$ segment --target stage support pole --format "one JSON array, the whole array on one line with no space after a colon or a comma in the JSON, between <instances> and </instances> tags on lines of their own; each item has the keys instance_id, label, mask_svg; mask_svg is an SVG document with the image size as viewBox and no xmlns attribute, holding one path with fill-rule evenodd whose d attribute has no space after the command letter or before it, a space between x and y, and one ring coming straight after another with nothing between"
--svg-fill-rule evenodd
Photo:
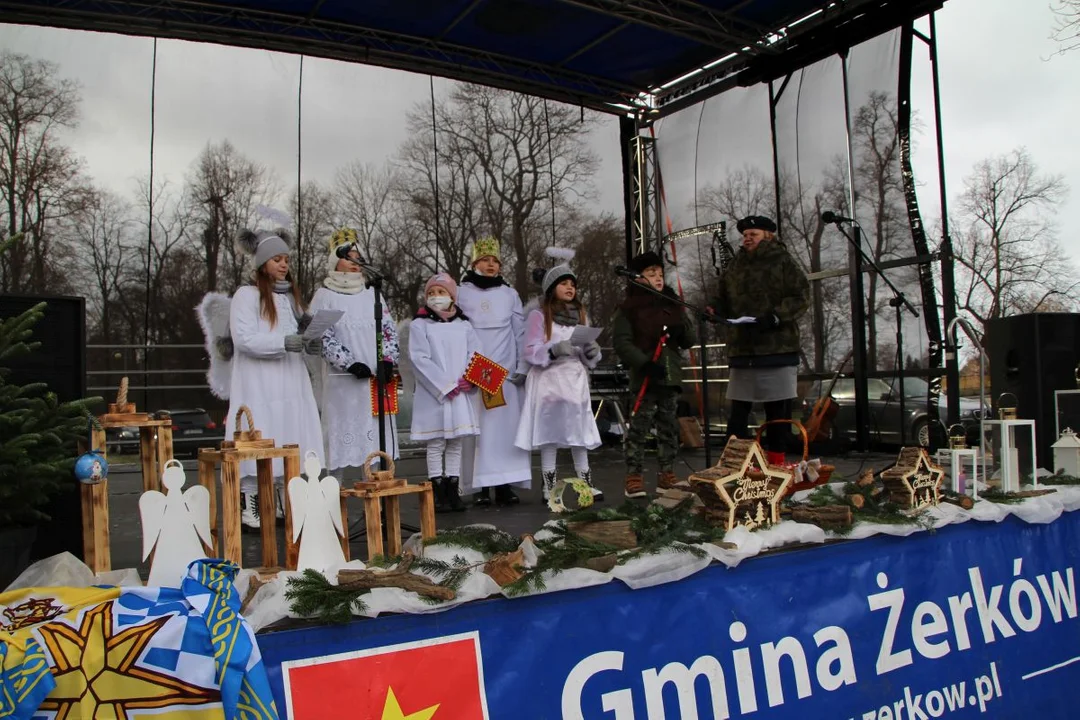
<instances>
[{"instance_id":1,"label":"stage support pole","mask_svg":"<svg viewBox=\"0 0 1080 720\"><path fill-rule=\"evenodd\" d=\"M627 116L619 116L620 141L624 186L625 256L627 266L634 255L633 247L634 241L634 225L633 216L635 208L634 188L634 159L633 142L638 133L637 124L634 118Z\"/></svg>"}]
</instances>

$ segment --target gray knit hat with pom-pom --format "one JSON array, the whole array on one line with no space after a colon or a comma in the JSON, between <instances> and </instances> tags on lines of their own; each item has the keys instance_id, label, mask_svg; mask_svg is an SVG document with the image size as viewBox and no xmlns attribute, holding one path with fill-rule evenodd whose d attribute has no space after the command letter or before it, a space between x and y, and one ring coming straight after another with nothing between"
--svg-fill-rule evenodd
<instances>
[{"instance_id":1,"label":"gray knit hat with pom-pom","mask_svg":"<svg viewBox=\"0 0 1080 720\"><path fill-rule=\"evenodd\" d=\"M237 238L236 245L240 251L252 257L254 267L259 268L274 256L290 254L292 247L291 236L283 227L272 231L254 231L247 229L241 230Z\"/></svg>"}]
</instances>

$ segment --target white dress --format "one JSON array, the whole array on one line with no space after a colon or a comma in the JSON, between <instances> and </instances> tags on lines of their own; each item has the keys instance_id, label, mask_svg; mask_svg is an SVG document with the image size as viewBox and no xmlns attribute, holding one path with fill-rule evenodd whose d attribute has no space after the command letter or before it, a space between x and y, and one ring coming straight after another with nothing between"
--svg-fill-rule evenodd
<instances>
[{"instance_id":1,"label":"white dress","mask_svg":"<svg viewBox=\"0 0 1080 720\"><path fill-rule=\"evenodd\" d=\"M410 435L413 440L427 441L438 438L449 439L474 435L479 432L472 393L460 393L451 399L447 398L465 372L472 355L480 348L477 336L470 323L460 319L445 321L419 316L411 322L409 333L409 354L415 376L412 422Z\"/></svg>"},{"instance_id":2,"label":"white dress","mask_svg":"<svg viewBox=\"0 0 1080 720\"><path fill-rule=\"evenodd\" d=\"M307 369L301 353L289 353L284 350L284 336L297 333L297 323L290 294L273 293L278 318L274 328L261 314L258 288L246 285L236 291L230 306L230 325L234 348L231 376L230 405L226 420L225 437L230 440L235 429L236 411L243 404L251 410L256 428L260 430L263 438L274 440L277 447L292 443L299 445L301 458L309 451L314 451L323 459L323 443L318 412ZM242 477L255 476L256 470L255 461L241 462L240 473ZM282 460L276 458L273 462L274 477L282 477L284 473Z\"/></svg>"},{"instance_id":3,"label":"white dress","mask_svg":"<svg viewBox=\"0 0 1080 720\"><path fill-rule=\"evenodd\" d=\"M525 385L525 402L514 443L520 448L531 450L547 445L562 447L582 446L592 450L602 444L592 410L587 367L595 367L601 356L587 363L577 347L572 355L551 360L549 350L553 344L570 339L574 328L552 323L551 338L545 338L543 313L536 309L527 316L524 355L531 367Z\"/></svg>"},{"instance_id":4,"label":"white dress","mask_svg":"<svg viewBox=\"0 0 1080 720\"><path fill-rule=\"evenodd\" d=\"M532 482L531 453L514 445L523 399L523 391L508 380L503 383L504 406L491 409L484 408L480 392L472 393L481 433L473 441L467 440L464 448L461 481L463 492L508 484L518 484L527 488ZM523 357L524 321L520 297L514 289L505 285L482 290L469 282L459 286L457 303L474 328L480 344L480 353L514 373L528 373L528 364Z\"/></svg>"},{"instance_id":5,"label":"white dress","mask_svg":"<svg viewBox=\"0 0 1080 720\"><path fill-rule=\"evenodd\" d=\"M377 355L374 313L375 290L368 289L356 294L339 293L324 287L316 291L309 308L312 313L320 309L335 309L344 311L344 315L324 338L324 357L321 398L322 428L327 447L327 467L334 471L347 467L360 467L370 453L379 450L378 417L372 413L371 390L372 379L359 379L346 371L355 362L363 363L375 373L379 359ZM384 303L381 329L383 336L383 357L390 357L397 365L399 361L396 328ZM387 454L398 458L398 440L394 415L386 414L384 424Z\"/></svg>"}]
</instances>

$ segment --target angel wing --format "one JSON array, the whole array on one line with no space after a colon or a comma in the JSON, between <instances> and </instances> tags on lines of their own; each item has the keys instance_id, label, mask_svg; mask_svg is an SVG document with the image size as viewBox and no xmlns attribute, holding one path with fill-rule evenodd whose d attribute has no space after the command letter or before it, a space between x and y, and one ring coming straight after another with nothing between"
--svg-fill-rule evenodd
<instances>
[{"instance_id":1,"label":"angel wing","mask_svg":"<svg viewBox=\"0 0 1080 720\"><path fill-rule=\"evenodd\" d=\"M231 299L223 293L211 292L206 294L196 309L199 322L204 334L205 344L210 360L210 365L207 375L207 380L213 395L224 400L228 400L231 378L231 357L227 358L222 355L216 343L219 339L231 337L229 323Z\"/></svg>"},{"instance_id":2,"label":"angel wing","mask_svg":"<svg viewBox=\"0 0 1080 720\"><path fill-rule=\"evenodd\" d=\"M340 484L338 480L331 476L327 476L319 481L319 487L324 503L325 510L329 515L338 536L341 537L345 535L342 523L340 508Z\"/></svg>"},{"instance_id":3,"label":"angel wing","mask_svg":"<svg viewBox=\"0 0 1080 720\"><path fill-rule=\"evenodd\" d=\"M143 552L142 557L144 561L149 557L160 535L163 525L167 501L166 495L157 491L151 490L143 493L139 500L139 508L143 534Z\"/></svg>"},{"instance_id":4,"label":"angel wing","mask_svg":"<svg viewBox=\"0 0 1080 720\"><path fill-rule=\"evenodd\" d=\"M210 515L210 497L208 489L201 485L193 485L183 492L183 498L190 518L199 537L207 548L213 548L213 540L211 532Z\"/></svg>"},{"instance_id":5,"label":"angel wing","mask_svg":"<svg viewBox=\"0 0 1080 720\"><path fill-rule=\"evenodd\" d=\"M308 482L299 476L290 480L288 484L288 491L293 519L292 528L293 535L292 542L298 542L308 513Z\"/></svg>"}]
</instances>

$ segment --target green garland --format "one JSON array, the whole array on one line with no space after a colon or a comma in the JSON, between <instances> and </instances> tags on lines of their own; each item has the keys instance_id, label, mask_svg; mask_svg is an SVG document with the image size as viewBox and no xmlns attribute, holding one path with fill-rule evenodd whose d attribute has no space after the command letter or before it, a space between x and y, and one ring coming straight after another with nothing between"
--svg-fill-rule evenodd
<instances>
[{"instance_id":1,"label":"green garland","mask_svg":"<svg viewBox=\"0 0 1080 720\"><path fill-rule=\"evenodd\" d=\"M866 501L862 508L852 507L853 522L850 527L832 530L834 534L841 537L850 533L859 522L898 525L916 525L931 532L935 529L932 520L923 509L913 513L888 500L878 500L871 492L873 485L862 486L850 481L843 488L844 495L860 493ZM844 497L838 496L827 486L820 486L809 495L805 503L791 503L791 507L805 506L818 507L845 503Z\"/></svg>"},{"instance_id":2,"label":"green garland","mask_svg":"<svg viewBox=\"0 0 1080 720\"><path fill-rule=\"evenodd\" d=\"M1080 485L1080 478L1062 473L1043 478L1039 483L1043 485L1065 486L1072 485Z\"/></svg>"},{"instance_id":3,"label":"green garland","mask_svg":"<svg viewBox=\"0 0 1080 720\"><path fill-rule=\"evenodd\" d=\"M980 493L979 498L1000 504L1017 504L1023 502L1029 498L1023 497L1017 497L1011 493L1002 492L999 488L990 487L985 491Z\"/></svg>"},{"instance_id":4,"label":"green garland","mask_svg":"<svg viewBox=\"0 0 1080 720\"><path fill-rule=\"evenodd\" d=\"M722 539L725 533L724 529L708 523L701 515L690 512L694 499L689 497L670 509L656 504L642 505L628 502L616 508L595 509L587 508L570 514L551 527L552 537L536 542L542 552L535 567L528 569L520 579L503 588L508 596L516 596L546 589L545 574L555 574L576 567L584 567L589 560L615 555L617 564L624 564L635 558L663 552L683 553L697 557L704 557L707 553L693 545ZM579 536L568 529L568 522L598 522L615 520L628 520L638 540L638 546L630 550L621 550L610 545Z\"/></svg>"}]
</instances>

